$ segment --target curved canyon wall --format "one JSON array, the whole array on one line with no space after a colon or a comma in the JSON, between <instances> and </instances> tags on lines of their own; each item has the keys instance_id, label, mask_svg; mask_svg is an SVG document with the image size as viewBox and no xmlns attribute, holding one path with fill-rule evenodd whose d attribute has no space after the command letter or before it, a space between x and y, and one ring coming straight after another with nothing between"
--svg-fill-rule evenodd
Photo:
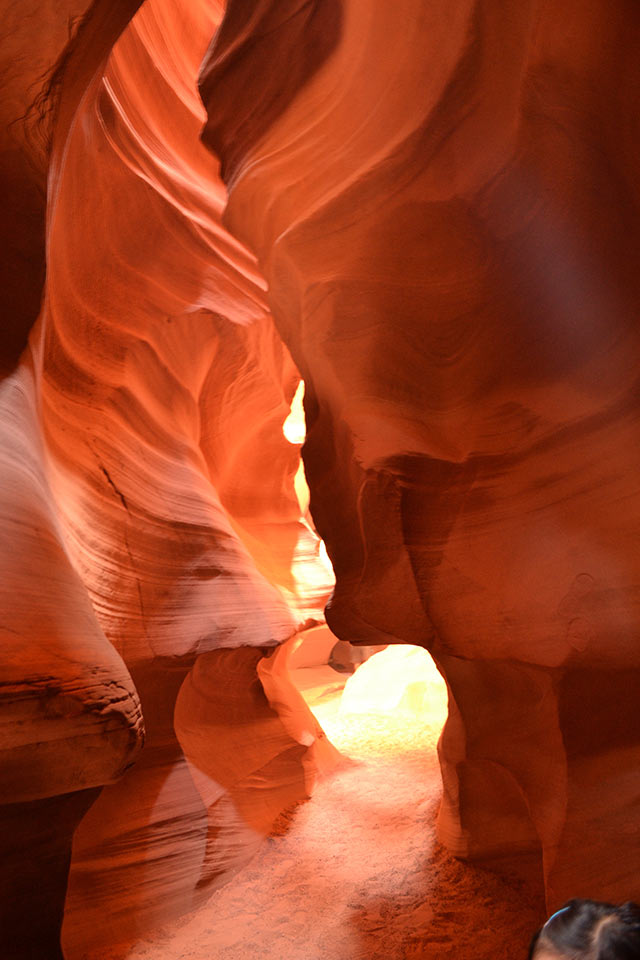
<instances>
[{"instance_id":1,"label":"curved canyon wall","mask_svg":"<svg viewBox=\"0 0 640 960\"><path fill-rule=\"evenodd\" d=\"M338 637L367 644L396 640L427 645L449 684L449 718L440 743L444 790L439 836L453 852L489 861L540 856L550 905L579 894L616 899L639 895L640 838L635 817L638 799L640 652L637 641L639 588L638 395L638 115L640 15L629 0L572 2L560 9L544 0L508 5L482 0L459 3L281 2L232 0L204 65L200 88L209 113L204 139L220 157L229 197L224 223L255 251L268 283L271 310L306 384L307 440L303 451L314 516L338 578L327 619ZM292 76L290 62L303 50L307 69ZM269 58L259 94L251 76Z\"/></svg>"},{"instance_id":2,"label":"curved canyon wall","mask_svg":"<svg viewBox=\"0 0 640 960\"><path fill-rule=\"evenodd\" d=\"M273 325L256 261L220 224L225 195L216 162L198 140L205 115L196 88L198 66L221 17L221 4L152 0L126 25L140 3L94 3L85 13L43 93L39 134L51 130L46 236L47 274L41 313L21 362L2 383L3 660L2 665L2 952L5 957L57 956L72 837L76 826L63 936L67 959L97 944L121 939L187 908L248 859L283 807L308 795L317 771L330 768L337 758L297 691L287 681L283 657L273 653L307 621L317 622L332 585L318 554L319 540L302 519L293 483L300 455L281 432L299 376Z\"/></svg>"},{"instance_id":3,"label":"curved canyon wall","mask_svg":"<svg viewBox=\"0 0 640 960\"><path fill-rule=\"evenodd\" d=\"M637 411L638 195L638 12L632 0L573 0L560 11L546 0L528 0L508 10L490 0L451 4L357 0L231 0L225 13L218 0L93 0L30 10L13 28L0 174L12 197L3 220L10 303L0 382L2 579L0 924L6 958L56 957L70 862L64 941L67 959L191 907L249 857L281 808L304 795L337 758L288 679L287 664L297 630L320 620L330 585L293 488L299 453L281 433L300 374L304 378L308 435L304 450L313 518L331 556L338 581L326 615L339 638L359 644L412 643L428 647L449 685L449 717L440 744L444 789L439 836L456 855L542 871L550 906L574 895L640 899L637 822L639 738ZM69 16L82 16L64 47ZM48 156L39 138L50 131Z\"/></svg>"}]
</instances>

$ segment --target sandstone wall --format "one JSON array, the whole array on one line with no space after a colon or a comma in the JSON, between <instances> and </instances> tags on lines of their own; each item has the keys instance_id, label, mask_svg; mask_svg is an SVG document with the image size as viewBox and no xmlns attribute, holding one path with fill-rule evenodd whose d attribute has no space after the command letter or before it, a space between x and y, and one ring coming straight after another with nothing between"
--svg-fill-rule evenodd
<instances>
[{"instance_id":1,"label":"sandstone wall","mask_svg":"<svg viewBox=\"0 0 640 960\"><path fill-rule=\"evenodd\" d=\"M318 540L301 517L294 486L299 454L281 433L299 376L270 319L262 278L253 258L220 224L225 195L215 160L198 140L205 115L195 86L199 64L222 13L219 4L152 0L130 21L139 3L93 4L74 33L45 91L43 132L50 131L46 235L47 273L41 313L21 362L3 382L2 517L3 531L2 792L5 853L3 868L4 957L53 956L56 951L74 828L90 807L74 837L63 941L66 957L81 956L86 948L124 937L194 905L209 889L247 861L283 806L308 794L318 763L329 767L335 758L296 690L272 684L271 703L258 676L261 662L309 618L318 618L331 585L318 555ZM299 565L311 572L309 590L300 590ZM202 751L203 732L216 728L216 740ZM46 32L50 10L38 24Z\"/></svg>"},{"instance_id":2,"label":"sandstone wall","mask_svg":"<svg viewBox=\"0 0 640 960\"><path fill-rule=\"evenodd\" d=\"M8 302L0 386L1 672L2 945L5 957L56 956L70 861L64 938L67 958L187 908L246 861L282 806L302 796L337 759L290 683L287 664L296 630L320 620L330 584L294 491L298 454L281 433L300 374L304 378L308 435L304 449L313 518L338 576L327 614L335 635L355 644L418 643L428 647L449 685L449 717L440 744L444 790L439 837L456 855L541 873L550 907L573 895L640 899L639 779L637 323L639 14L633 0L499 3L345 0L230 0L225 14L218 0L95 0L91 3L4 5L7 45L0 174L9 196L2 220Z\"/></svg>"},{"instance_id":3,"label":"sandstone wall","mask_svg":"<svg viewBox=\"0 0 640 960\"><path fill-rule=\"evenodd\" d=\"M616 899L639 895L640 836L637 830L640 662L637 634L639 589L638 402L638 116L640 15L627 0L556 5L542 0L507 5L487 0L424 4L421 0L255 3L249 18L244 3L232 0L203 69L201 89L209 113L204 140L219 154L230 197L224 221L259 257L276 323L305 381L308 436L303 450L313 513L338 577L327 618L336 635L362 644L399 640L427 645L450 685L450 716L440 744L445 793L440 819L440 837L456 854L490 860L540 855L550 906L578 894ZM251 78L270 53L270 67L257 101ZM306 67L289 70L295 50Z\"/></svg>"}]
</instances>

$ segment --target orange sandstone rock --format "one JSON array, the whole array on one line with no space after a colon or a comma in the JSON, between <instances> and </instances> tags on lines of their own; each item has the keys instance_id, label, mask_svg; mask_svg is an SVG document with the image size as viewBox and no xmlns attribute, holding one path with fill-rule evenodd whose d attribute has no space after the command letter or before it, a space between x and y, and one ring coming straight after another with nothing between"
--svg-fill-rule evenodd
<instances>
[{"instance_id":1,"label":"orange sandstone rock","mask_svg":"<svg viewBox=\"0 0 640 960\"><path fill-rule=\"evenodd\" d=\"M440 836L456 854L484 859L539 857L550 905L577 894L616 899L639 895L640 842L634 814L638 800L640 653L637 641L640 497L638 487L638 203L638 10L626 0L555 6L534 0L507 11L499 4L474 0L454 5L405 0L392 5L346 0L339 7L292 5L291 22L276 24L279 3L257 2L250 27L240 23L242 3L230 0L226 21L210 49L200 83L209 114L204 139L219 153L230 197L224 220L237 237L253 248L268 281L271 310L306 384L307 439L303 450L314 518L338 575L327 618L334 633L354 643L420 642L429 648L450 686L450 715L440 747L445 792L440 818ZM269 115L256 120L255 69L267 44L274 53L268 77ZM295 23L297 48L309 66L291 96L288 48ZM332 43L315 44L318 31Z\"/></svg>"},{"instance_id":2,"label":"orange sandstone rock","mask_svg":"<svg viewBox=\"0 0 640 960\"><path fill-rule=\"evenodd\" d=\"M2 385L2 460L3 590L2 715L3 811L17 838L3 867L3 881L19 892L4 901L12 925L1 951L11 959L56 953L73 830L93 801L75 836L63 941L68 958L192 906L196 898L246 860L283 805L305 797L315 749L282 727L265 755L261 723L246 717L244 755L230 734L200 772L190 730L198 724L184 704L192 668L200 675L211 652L236 650L241 672L221 668L215 678L240 713L261 688L255 667L268 651L294 635L331 589L326 579L305 597L298 588L294 565L317 564L317 540L302 519L294 487L299 454L281 432L299 376L269 317L262 278L251 255L227 233L219 220L225 197L216 162L198 140L205 114L195 89L198 66L222 13L218 4L153 0L130 22L138 3L94 4L64 54L59 86L54 87L47 221L47 276L40 318L18 368ZM225 828L230 846L215 842L219 827L201 777L216 773L230 751L243 770L238 782L226 783L224 804L235 811ZM43 849L38 871L17 858L23 846ZM43 901L45 920L28 940L28 916ZM283 697L272 707L261 692L260 708L276 728ZM256 776L270 784L270 803L250 787ZM292 712L307 710L291 688ZM49 881L38 884L50 861L56 863ZM50 818L51 830L42 840L41 819Z\"/></svg>"}]
</instances>

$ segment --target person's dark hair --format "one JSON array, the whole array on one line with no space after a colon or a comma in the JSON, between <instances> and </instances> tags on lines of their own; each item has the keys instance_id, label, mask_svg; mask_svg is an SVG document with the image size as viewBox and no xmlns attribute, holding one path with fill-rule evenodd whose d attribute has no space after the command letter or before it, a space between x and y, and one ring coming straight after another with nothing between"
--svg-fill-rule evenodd
<instances>
[{"instance_id":1,"label":"person's dark hair","mask_svg":"<svg viewBox=\"0 0 640 960\"><path fill-rule=\"evenodd\" d=\"M575 899L570 901L552 915L542 928L534 935L529 951L529 960L534 960L537 948L544 948L567 960L640 960L640 905L629 901L621 906L584 899Z\"/></svg>"}]
</instances>

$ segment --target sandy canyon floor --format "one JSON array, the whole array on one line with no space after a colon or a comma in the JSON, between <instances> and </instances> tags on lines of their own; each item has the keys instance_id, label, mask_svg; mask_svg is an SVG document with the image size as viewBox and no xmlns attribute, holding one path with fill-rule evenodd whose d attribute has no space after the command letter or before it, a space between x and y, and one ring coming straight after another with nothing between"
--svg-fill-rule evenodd
<instances>
[{"instance_id":1,"label":"sandy canyon floor","mask_svg":"<svg viewBox=\"0 0 640 960\"><path fill-rule=\"evenodd\" d=\"M517 960L525 957L531 933L540 923L545 909L538 895L519 880L510 880L455 860L435 840L435 821L441 790L436 748L443 715L396 712L340 712L340 683L304 692L331 740L352 762L317 787L312 799L280 817L273 835L248 867L215 893L202 909L133 944L88 956L86 960L361 960L447 960Z\"/></svg>"}]
</instances>

